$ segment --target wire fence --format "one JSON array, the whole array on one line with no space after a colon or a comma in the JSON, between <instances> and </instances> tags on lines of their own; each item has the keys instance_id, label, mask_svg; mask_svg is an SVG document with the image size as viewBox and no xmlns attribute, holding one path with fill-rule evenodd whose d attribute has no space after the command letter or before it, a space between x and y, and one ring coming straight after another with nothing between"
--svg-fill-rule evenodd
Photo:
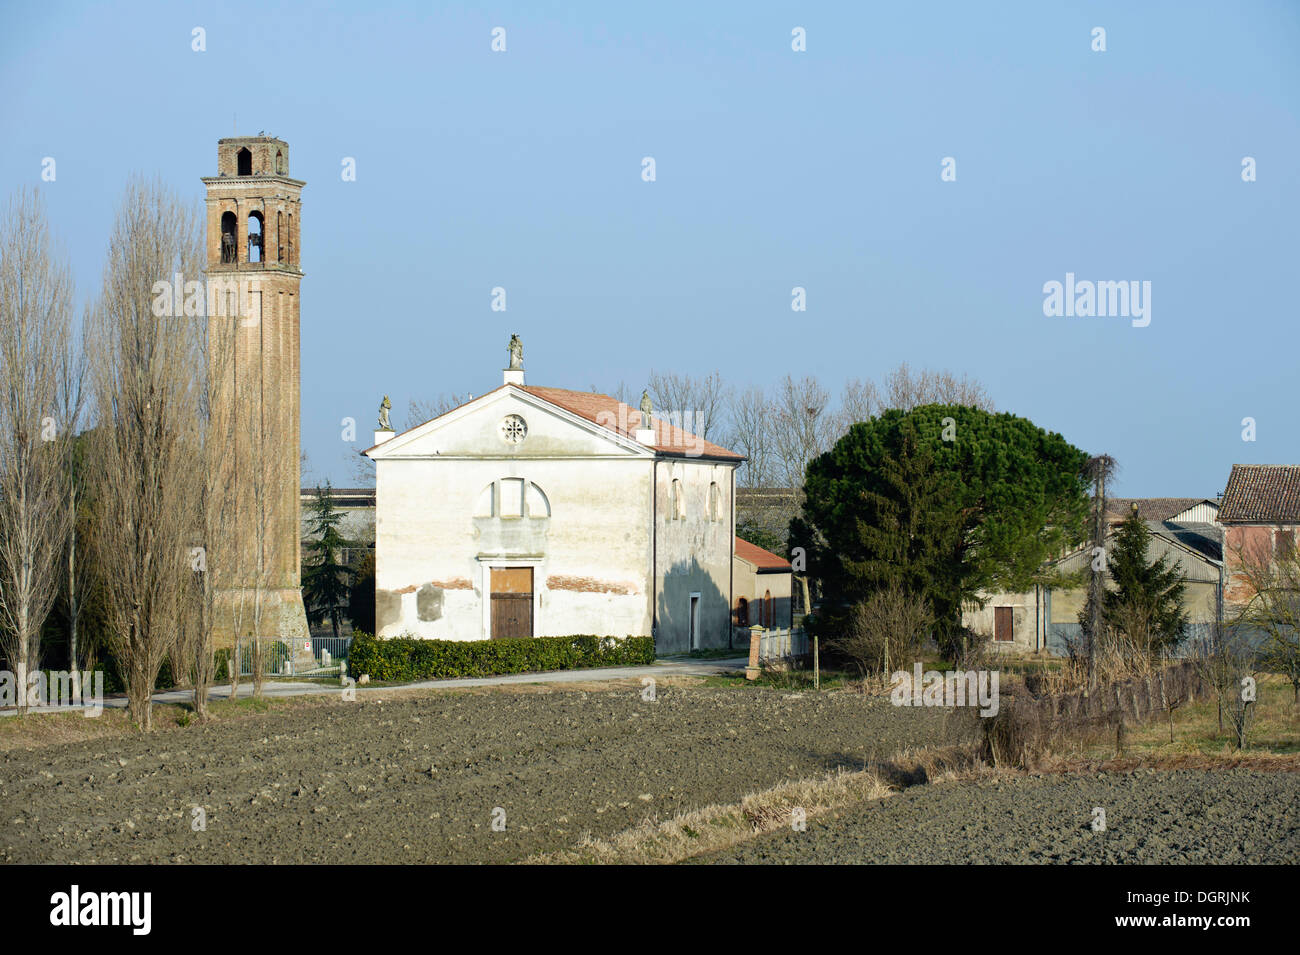
<instances>
[{"instance_id":1,"label":"wire fence","mask_svg":"<svg viewBox=\"0 0 1300 955\"><path fill-rule=\"evenodd\" d=\"M308 640L292 643L280 639L267 637L260 640L262 676L313 676L337 673L346 663L352 639L351 635L338 637L328 636L313 636ZM253 677L258 647L252 637L240 641L233 654L241 678Z\"/></svg>"}]
</instances>

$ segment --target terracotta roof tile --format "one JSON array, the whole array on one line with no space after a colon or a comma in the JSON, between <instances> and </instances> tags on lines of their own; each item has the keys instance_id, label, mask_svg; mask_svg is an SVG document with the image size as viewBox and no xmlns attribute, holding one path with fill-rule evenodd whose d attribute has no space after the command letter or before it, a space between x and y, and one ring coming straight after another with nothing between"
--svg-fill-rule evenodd
<instances>
[{"instance_id":1,"label":"terracotta roof tile","mask_svg":"<svg viewBox=\"0 0 1300 955\"><path fill-rule=\"evenodd\" d=\"M1300 523L1300 465L1233 465L1218 517L1221 522Z\"/></svg>"},{"instance_id":2,"label":"terracotta roof tile","mask_svg":"<svg viewBox=\"0 0 1300 955\"><path fill-rule=\"evenodd\" d=\"M1139 516L1145 521L1164 521L1170 519L1179 513L1203 502L1206 498L1114 498L1107 500L1107 511L1120 520L1127 518L1134 504L1138 505Z\"/></svg>"},{"instance_id":3,"label":"terracotta roof tile","mask_svg":"<svg viewBox=\"0 0 1300 955\"><path fill-rule=\"evenodd\" d=\"M609 395L546 387L520 386L524 391L567 410L629 439L635 440L635 431L641 423L641 412ZM742 456L696 436L676 425L652 415L651 424L656 433L657 443L652 448L657 452L670 455L717 458L739 461L745 460Z\"/></svg>"},{"instance_id":4,"label":"terracotta roof tile","mask_svg":"<svg viewBox=\"0 0 1300 955\"><path fill-rule=\"evenodd\" d=\"M476 398L471 399L430 420L434 420L507 387L516 387L536 397L560 407L629 439L635 441L634 431L640 426L641 412L609 395L548 387L503 385ZM745 457L701 438L669 422L652 415L651 424L659 443L651 447L658 453L686 457L705 457L741 462ZM400 432L398 438L430 422L426 421ZM365 455L383 445L377 445L360 452Z\"/></svg>"},{"instance_id":5,"label":"terracotta roof tile","mask_svg":"<svg viewBox=\"0 0 1300 955\"><path fill-rule=\"evenodd\" d=\"M789 571L793 568L788 561L737 536L734 541L735 555L753 565L760 571Z\"/></svg>"}]
</instances>

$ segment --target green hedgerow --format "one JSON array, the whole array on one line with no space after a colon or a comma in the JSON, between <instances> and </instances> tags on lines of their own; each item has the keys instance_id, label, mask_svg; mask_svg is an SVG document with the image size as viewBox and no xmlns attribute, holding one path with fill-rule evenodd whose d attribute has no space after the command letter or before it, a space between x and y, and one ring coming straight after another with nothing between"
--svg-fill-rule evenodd
<instances>
[{"instance_id":1,"label":"green hedgerow","mask_svg":"<svg viewBox=\"0 0 1300 955\"><path fill-rule=\"evenodd\" d=\"M397 682L433 679L482 677L495 675L566 669L642 665L655 662L654 638L646 636L620 638L586 635L469 641L412 638L408 637L381 639L362 633L354 633L347 661L352 677L368 674L374 680Z\"/></svg>"}]
</instances>

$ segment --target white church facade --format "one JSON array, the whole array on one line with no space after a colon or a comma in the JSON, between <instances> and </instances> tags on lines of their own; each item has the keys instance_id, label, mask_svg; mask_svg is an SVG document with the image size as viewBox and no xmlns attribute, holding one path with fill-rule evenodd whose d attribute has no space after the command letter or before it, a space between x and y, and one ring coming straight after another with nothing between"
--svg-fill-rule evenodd
<instances>
[{"instance_id":1,"label":"white church facade","mask_svg":"<svg viewBox=\"0 0 1300 955\"><path fill-rule=\"evenodd\" d=\"M518 349L500 387L406 432L376 431L376 445L364 452L376 464L376 635L468 640L539 636L654 636L659 653L728 646L731 638L735 471L744 458L607 395L525 385Z\"/></svg>"}]
</instances>

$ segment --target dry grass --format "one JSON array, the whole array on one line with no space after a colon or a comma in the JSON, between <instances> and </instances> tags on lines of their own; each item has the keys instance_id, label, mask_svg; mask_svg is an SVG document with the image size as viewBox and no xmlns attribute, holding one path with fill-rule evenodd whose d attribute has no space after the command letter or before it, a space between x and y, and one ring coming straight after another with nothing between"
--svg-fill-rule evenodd
<instances>
[{"instance_id":1,"label":"dry grass","mask_svg":"<svg viewBox=\"0 0 1300 955\"><path fill-rule=\"evenodd\" d=\"M1172 743L1169 723L1164 714L1157 714L1147 724L1126 726L1125 755L1145 759L1150 763L1182 758L1200 759L1218 766L1227 766L1245 755L1256 757L1300 757L1300 708L1295 705L1290 685L1278 674L1260 674L1257 679L1258 703L1254 706L1245 751L1235 750L1235 734L1226 714L1222 732L1219 728L1217 703L1213 698L1184 704L1174 711ZM1107 737L1086 742L1076 750L1076 756L1100 760L1114 755L1113 738Z\"/></svg>"},{"instance_id":2,"label":"dry grass","mask_svg":"<svg viewBox=\"0 0 1300 955\"><path fill-rule=\"evenodd\" d=\"M10 716L0 717L0 751L29 750L88 740L137 736L142 733L127 716L125 709L113 707L104 709L98 717L87 717L78 712L30 712L24 717ZM210 699L208 723L220 723L249 718L267 713L338 703L334 698L305 696L258 700L243 698L236 700ZM197 724L190 704L153 704L153 733L178 732Z\"/></svg>"},{"instance_id":3,"label":"dry grass","mask_svg":"<svg viewBox=\"0 0 1300 955\"><path fill-rule=\"evenodd\" d=\"M650 820L607 839L594 839L588 836L571 849L537 855L526 860L527 864L674 864L704 853L720 850L795 823L795 809L802 809L804 821L868 801L882 799L909 786L972 779L992 771L978 761L970 748L950 747L942 749L911 751L860 771L840 770L819 778L788 782L744 797L740 803L710 806L677 815L662 822Z\"/></svg>"},{"instance_id":4,"label":"dry grass","mask_svg":"<svg viewBox=\"0 0 1300 955\"><path fill-rule=\"evenodd\" d=\"M872 771L839 771L819 779L791 782L745 797L739 804L707 806L658 823L651 820L604 840L587 837L571 849L537 855L525 861L530 864L672 864L705 852L722 849L759 834L792 824L794 809L803 809L808 819L837 808L887 796L893 790Z\"/></svg>"}]
</instances>

